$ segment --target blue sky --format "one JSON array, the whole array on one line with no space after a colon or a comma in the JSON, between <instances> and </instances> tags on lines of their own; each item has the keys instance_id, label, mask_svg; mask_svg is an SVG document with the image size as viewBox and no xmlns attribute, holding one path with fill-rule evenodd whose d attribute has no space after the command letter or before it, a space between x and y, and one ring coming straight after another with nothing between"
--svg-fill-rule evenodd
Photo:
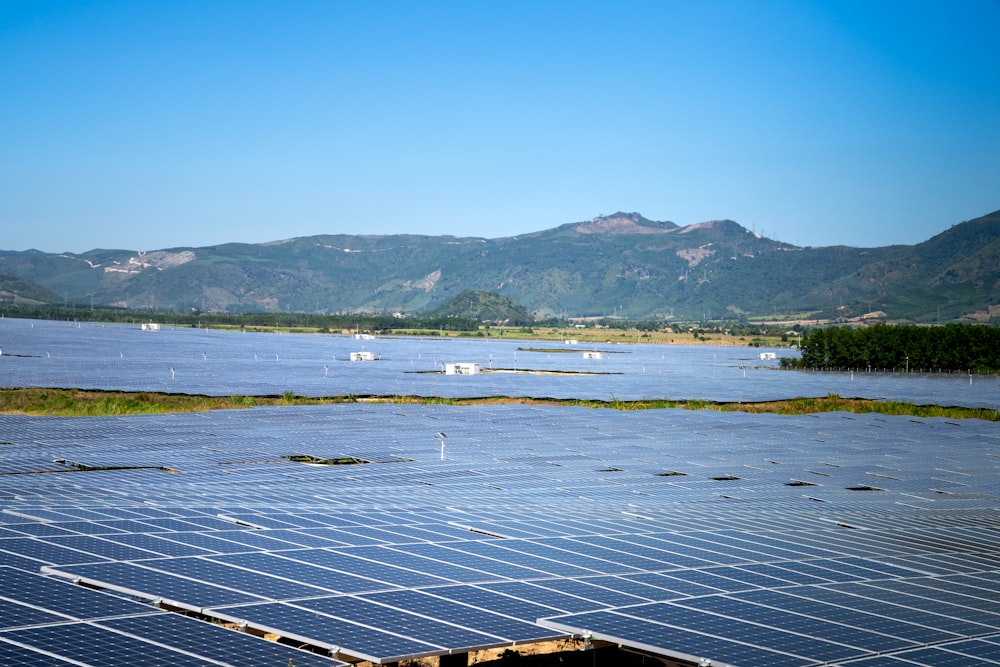
<instances>
[{"instance_id":1,"label":"blue sky","mask_svg":"<svg viewBox=\"0 0 1000 667\"><path fill-rule=\"evenodd\" d=\"M875 246L923 241L957 223L1000 208L1000 0L830 0L472 1L95 1L3 0L0 11L0 249L82 252L94 248L151 249L273 240L324 233L414 234L501 237L533 232L622 210L683 225L726 217L777 240L803 245Z\"/></svg>"}]
</instances>

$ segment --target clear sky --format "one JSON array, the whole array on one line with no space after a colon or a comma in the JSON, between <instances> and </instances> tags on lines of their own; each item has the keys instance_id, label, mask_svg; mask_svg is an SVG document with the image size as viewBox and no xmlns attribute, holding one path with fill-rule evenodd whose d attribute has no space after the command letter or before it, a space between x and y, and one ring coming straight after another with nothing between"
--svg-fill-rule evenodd
<instances>
[{"instance_id":1,"label":"clear sky","mask_svg":"<svg viewBox=\"0 0 1000 667\"><path fill-rule=\"evenodd\" d=\"M152 249L273 240L324 233L513 236L624 210L683 225L725 217L772 238L799 245L875 246L923 241L955 224L1000 208L1000 0L605 0L383 0L1 0L0 22L0 249L80 252L95 248Z\"/></svg>"}]
</instances>

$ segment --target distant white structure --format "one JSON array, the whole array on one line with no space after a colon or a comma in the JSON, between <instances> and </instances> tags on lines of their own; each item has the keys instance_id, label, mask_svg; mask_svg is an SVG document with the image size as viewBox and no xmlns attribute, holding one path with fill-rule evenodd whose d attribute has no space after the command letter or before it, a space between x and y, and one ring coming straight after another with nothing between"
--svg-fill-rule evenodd
<instances>
[{"instance_id":1,"label":"distant white structure","mask_svg":"<svg viewBox=\"0 0 1000 667\"><path fill-rule=\"evenodd\" d=\"M359 340L374 340L375 336L372 334L360 333L356 333L358 334L354 334L354 339Z\"/></svg>"},{"instance_id":2,"label":"distant white structure","mask_svg":"<svg viewBox=\"0 0 1000 667\"><path fill-rule=\"evenodd\" d=\"M569 345L576 345L580 342L576 339L566 339L565 341L564 339L564 344Z\"/></svg>"},{"instance_id":3,"label":"distant white structure","mask_svg":"<svg viewBox=\"0 0 1000 667\"><path fill-rule=\"evenodd\" d=\"M479 363L445 363L445 375L474 375L480 373L481 367Z\"/></svg>"},{"instance_id":4,"label":"distant white structure","mask_svg":"<svg viewBox=\"0 0 1000 667\"><path fill-rule=\"evenodd\" d=\"M151 323L141 323L141 331L160 331L161 327L160 323L155 323L149 322Z\"/></svg>"},{"instance_id":5,"label":"distant white structure","mask_svg":"<svg viewBox=\"0 0 1000 667\"><path fill-rule=\"evenodd\" d=\"M777 353L773 352L763 352L759 353L759 360L773 360L777 359Z\"/></svg>"},{"instance_id":6,"label":"distant white structure","mask_svg":"<svg viewBox=\"0 0 1000 667\"><path fill-rule=\"evenodd\" d=\"M582 353L584 359L602 359L603 355L600 351L586 351Z\"/></svg>"},{"instance_id":7,"label":"distant white structure","mask_svg":"<svg viewBox=\"0 0 1000 667\"><path fill-rule=\"evenodd\" d=\"M369 351L362 351L358 352L350 352L350 361L373 361L375 357L374 353Z\"/></svg>"}]
</instances>

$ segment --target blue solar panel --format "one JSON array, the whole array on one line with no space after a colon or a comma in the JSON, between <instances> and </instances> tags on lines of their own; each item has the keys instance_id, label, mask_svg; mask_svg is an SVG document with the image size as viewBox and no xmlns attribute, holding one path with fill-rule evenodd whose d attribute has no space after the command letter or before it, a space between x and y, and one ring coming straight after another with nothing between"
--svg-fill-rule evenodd
<instances>
[{"instance_id":1,"label":"blue solar panel","mask_svg":"<svg viewBox=\"0 0 1000 667\"><path fill-rule=\"evenodd\" d=\"M295 581L269 575L265 573L215 562L206 558L191 557L146 561L142 564L146 567L202 582L213 584L254 595L276 600L282 600L328 594L327 590L302 584Z\"/></svg>"},{"instance_id":2,"label":"blue solar panel","mask_svg":"<svg viewBox=\"0 0 1000 667\"><path fill-rule=\"evenodd\" d=\"M165 599L181 605L196 608L213 605L220 605L259 600L263 597L229 589L223 586L189 579L157 571L149 568L122 562L107 563L73 566L65 566L55 571L124 592L152 600Z\"/></svg>"},{"instance_id":3,"label":"blue solar panel","mask_svg":"<svg viewBox=\"0 0 1000 667\"><path fill-rule=\"evenodd\" d=\"M284 554L289 558L338 571L364 577L391 586L419 587L452 583L450 580L421 572L366 559L358 551L339 552L323 549L304 549Z\"/></svg>"},{"instance_id":4,"label":"blue solar panel","mask_svg":"<svg viewBox=\"0 0 1000 667\"><path fill-rule=\"evenodd\" d=\"M29 573L6 567L0 567L0 597L25 605L45 610L62 618L79 619L91 619L132 614L148 613L151 609L146 605L91 589L72 585L68 582L34 573Z\"/></svg>"},{"instance_id":5,"label":"blue solar panel","mask_svg":"<svg viewBox=\"0 0 1000 667\"><path fill-rule=\"evenodd\" d=\"M69 662L60 658L4 641L4 636L0 632L0 663L8 667L71 667L75 665L79 667L80 662Z\"/></svg>"},{"instance_id":6,"label":"blue solar panel","mask_svg":"<svg viewBox=\"0 0 1000 667\"><path fill-rule=\"evenodd\" d=\"M159 614L154 616L129 617L103 620L99 624L114 630L173 647L236 667L257 667L264 665L307 667L334 667L339 664L347 664L314 654L217 625L174 614Z\"/></svg>"},{"instance_id":7,"label":"blue solar panel","mask_svg":"<svg viewBox=\"0 0 1000 667\"><path fill-rule=\"evenodd\" d=\"M505 644L506 640L498 635L475 631L461 624L435 620L421 614L413 613L365 599L344 596L336 598L325 598L300 601L297 605L362 625L413 638L454 651L459 651Z\"/></svg>"},{"instance_id":8,"label":"blue solar panel","mask_svg":"<svg viewBox=\"0 0 1000 667\"><path fill-rule=\"evenodd\" d=\"M724 639L710 634L703 634L680 627L674 627L609 611L597 611L573 616L570 624L566 625L559 619L547 619L543 621L544 625L579 633L593 634L593 638L608 641L627 641L629 645L644 648L658 654L681 658L697 664L704 660L727 663L735 665L748 664L758 667L803 667L816 664L814 660L779 651L762 648L757 645ZM600 628L592 633L587 628Z\"/></svg>"},{"instance_id":9,"label":"blue solar panel","mask_svg":"<svg viewBox=\"0 0 1000 667\"><path fill-rule=\"evenodd\" d=\"M218 667L216 663L126 635L117 633L91 624L73 623L10 631L2 634L5 640L13 641L66 658L77 659L94 666L114 664L160 667Z\"/></svg>"},{"instance_id":10,"label":"blue solar panel","mask_svg":"<svg viewBox=\"0 0 1000 667\"><path fill-rule=\"evenodd\" d=\"M363 598L415 613L426 614L445 621L474 629L484 633L500 636L511 642L529 642L561 636L562 633L542 628L532 622L521 621L492 609L486 609L471 602L463 602L438 595L436 589L420 590L399 590L365 594Z\"/></svg>"},{"instance_id":11,"label":"blue solar panel","mask_svg":"<svg viewBox=\"0 0 1000 667\"><path fill-rule=\"evenodd\" d=\"M918 618L915 623L909 622L878 613L878 609L863 611L851 606L824 603L816 600L797 596L794 591L783 592L763 590L734 594L732 598L750 602L858 628L863 628L889 636L923 644L947 641L956 638L955 634L921 624Z\"/></svg>"},{"instance_id":12,"label":"blue solar panel","mask_svg":"<svg viewBox=\"0 0 1000 667\"><path fill-rule=\"evenodd\" d=\"M248 553L217 556L212 560L259 572L292 581L296 581L335 593L357 592L379 590L396 587L395 585L341 571L331 569L298 560L293 557L297 552L282 552L282 555L266 553Z\"/></svg>"},{"instance_id":13,"label":"blue solar panel","mask_svg":"<svg viewBox=\"0 0 1000 667\"><path fill-rule=\"evenodd\" d=\"M833 413L796 417L666 409L629 412L549 405L383 405L361 403L129 417L61 419L0 415L0 570L13 583L0 587L0 607L62 627L78 619L135 630L104 637L154 637L169 647L171 616L128 598L160 600L328 650L337 646L350 659L386 661L438 654L493 642L530 642L584 630L653 653L756 665L843 663L921 656L929 660L991 659L1000 611L1000 514L990 501L1000 493L996 426L988 422ZM357 343L338 336L284 337L182 330L151 338L133 328L44 323L42 331L19 330L11 344L49 342L58 355L4 359L5 379L50 385L68 379L197 393L486 395L619 398L697 395L733 400L841 391L999 405L1000 383L978 382L971 392L944 377L839 376L758 370L727 378L749 351L625 346L605 360L616 376L489 374L461 379L409 372L455 354L512 353L518 342L383 340L383 359L373 365L332 361ZM381 461L376 465L313 466L285 460L296 453ZM579 359L523 353L539 366L593 368ZM321 358L335 372L308 374ZM0 320L0 335L26 323ZM114 595L64 581L77 577ZM80 466L145 467L141 469L82 470ZM91 665L86 646L72 660ZM421 630L414 638L398 631L403 624ZM0 628L0 650L14 645ZM449 433L443 457L438 432Z\"/></svg>"},{"instance_id":14,"label":"blue solar panel","mask_svg":"<svg viewBox=\"0 0 1000 667\"><path fill-rule=\"evenodd\" d=\"M309 642L330 647L335 656L340 652L365 659L373 659L384 662L391 662L414 655L433 654L442 651L444 647L391 632L383 631L286 603L270 603L218 609L214 610L219 615L247 623L255 627L268 629L293 638L300 636L298 632L307 630Z\"/></svg>"}]
</instances>

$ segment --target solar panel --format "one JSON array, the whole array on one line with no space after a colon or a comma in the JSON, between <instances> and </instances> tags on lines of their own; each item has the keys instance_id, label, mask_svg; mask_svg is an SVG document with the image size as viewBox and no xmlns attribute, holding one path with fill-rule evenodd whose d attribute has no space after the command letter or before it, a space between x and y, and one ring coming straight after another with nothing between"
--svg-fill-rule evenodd
<instances>
[{"instance_id":1,"label":"solar panel","mask_svg":"<svg viewBox=\"0 0 1000 667\"><path fill-rule=\"evenodd\" d=\"M363 598L415 613L424 614L488 634L502 637L509 642L530 642L562 636L562 633L542 628L532 622L521 621L494 609L485 609L473 603L465 602L439 595L437 589L413 590L405 589L364 594Z\"/></svg>"},{"instance_id":2,"label":"solar panel","mask_svg":"<svg viewBox=\"0 0 1000 667\"><path fill-rule=\"evenodd\" d=\"M307 667L334 667L345 663L257 637L213 624L174 614L161 614L157 615L100 620L99 625L203 657L237 667L257 667L264 665Z\"/></svg>"},{"instance_id":3,"label":"solar panel","mask_svg":"<svg viewBox=\"0 0 1000 667\"><path fill-rule=\"evenodd\" d=\"M324 598L299 601L299 606L365 626L413 638L453 651L464 651L506 644L507 640L495 634L489 634L470 629L461 624L433 619L423 614L413 613L367 599L344 596L336 598Z\"/></svg>"},{"instance_id":4,"label":"solar panel","mask_svg":"<svg viewBox=\"0 0 1000 667\"><path fill-rule=\"evenodd\" d=\"M0 567L0 597L45 611L63 618L80 619L90 619L133 614L148 613L151 609L146 605L91 589L72 585L62 580L42 576L37 573L30 573L7 567Z\"/></svg>"},{"instance_id":5,"label":"solar panel","mask_svg":"<svg viewBox=\"0 0 1000 667\"><path fill-rule=\"evenodd\" d=\"M90 665L125 664L139 664L160 667L218 667L217 663L127 635L121 634L89 623L67 623L5 632L2 636L4 640L21 644L69 659L78 659Z\"/></svg>"},{"instance_id":6,"label":"solar panel","mask_svg":"<svg viewBox=\"0 0 1000 667\"><path fill-rule=\"evenodd\" d=\"M0 663L8 667L70 667L74 665L78 666L84 664L77 661L69 662L58 657L5 641L4 635L0 632Z\"/></svg>"},{"instance_id":7,"label":"solar panel","mask_svg":"<svg viewBox=\"0 0 1000 667\"><path fill-rule=\"evenodd\" d=\"M393 662L417 655L433 655L444 651L444 647L428 643L393 632L383 631L287 603L268 603L211 610L218 616L297 639L328 648L335 657L341 654L375 662ZM304 636L298 633L304 629L309 633Z\"/></svg>"},{"instance_id":8,"label":"solar panel","mask_svg":"<svg viewBox=\"0 0 1000 667\"><path fill-rule=\"evenodd\" d=\"M645 619L631 617L610 611L597 611L573 616L571 623L567 624L558 619L540 619L540 624L560 630L590 636L596 639L614 642L626 642L631 646L644 649L656 654L674 657L696 664L749 664L766 667L803 667L816 664L814 660L789 653L765 648L752 644L732 641L708 634L704 634L680 627L669 626ZM592 632L588 628L600 628Z\"/></svg>"},{"instance_id":9,"label":"solar panel","mask_svg":"<svg viewBox=\"0 0 1000 667\"><path fill-rule=\"evenodd\" d=\"M264 597L229 589L223 586L189 579L157 571L140 565L123 562L106 563L52 568L47 571L64 576L85 581L150 600L167 600L178 606L197 609L206 606L228 604L258 600Z\"/></svg>"},{"instance_id":10,"label":"solar panel","mask_svg":"<svg viewBox=\"0 0 1000 667\"><path fill-rule=\"evenodd\" d=\"M383 405L362 403L109 418L0 417L0 569L0 605L18 626L0 630L0 652L14 665L24 651L59 662L63 629L28 646L9 633L86 622L129 639L151 638L197 657L196 642L173 643L150 600L215 616L329 651L341 645L344 657L385 662L507 642L531 642L584 632L661 655L711 659L735 665L860 664L993 660L1000 590L1000 514L994 501L1000 491L1000 436L989 422L832 413L797 417L677 410L619 411L548 405ZM462 380L409 372L441 355L514 352L509 342L389 340L378 364L338 364L330 377L308 371L353 343L338 337L284 337L177 330L153 339L129 328L47 324L32 333L0 318L0 332L14 344L51 344L57 356L5 360L5 381L47 384L82 378L118 389L142 387L194 393L384 394L579 397L680 396L689 392L731 400L840 392L1000 405L1000 383L979 382L970 393L945 377L855 377L756 371L727 382L746 350L627 348L605 360L619 375L587 377L495 374ZM378 463L318 467L286 460L296 453L360 458ZM556 355L525 355L556 369L568 364ZM84 648L71 659L86 666L98 658ZM154 371L172 366L179 370L173 382ZM450 434L442 461L437 432ZM399 632L402 624L422 630L418 637Z\"/></svg>"}]
</instances>

